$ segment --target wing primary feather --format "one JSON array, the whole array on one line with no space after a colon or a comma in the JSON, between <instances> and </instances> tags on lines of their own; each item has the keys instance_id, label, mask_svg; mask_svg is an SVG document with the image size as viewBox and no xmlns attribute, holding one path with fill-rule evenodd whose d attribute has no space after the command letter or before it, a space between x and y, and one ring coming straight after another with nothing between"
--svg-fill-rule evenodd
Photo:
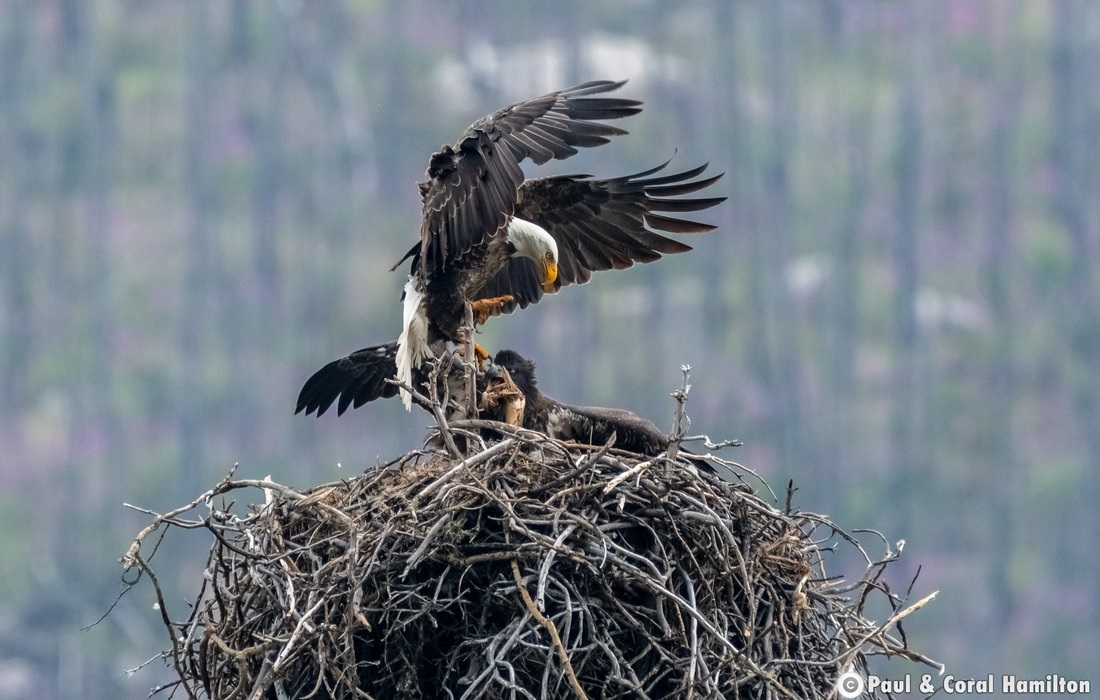
<instances>
[{"instance_id":1,"label":"wing primary feather","mask_svg":"<svg viewBox=\"0 0 1100 700\"><path fill-rule=\"evenodd\" d=\"M663 216L658 214L648 213L645 216L646 224L653 228L672 233L686 234L699 233L705 233L716 229L715 225Z\"/></svg>"},{"instance_id":2,"label":"wing primary feather","mask_svg":"<svg viewBox=\"0 0 1100 700\"><path fill-rule=\"evenodd\" d=\"M307 415L314 413L320 418L335 402L338 415L342 415L350 405L356 408L369 401L382 397L394 396L397 392L396 386L385 381L396 374L395 362L397 347L396 342L365 348L327 364L311 376L301 388L295 413L303 412Z\"/></svg>"},{"instance_id":3,"label":"wing primary feather","mask_svg":"<svg viewBox=\"0 0 1100 700\"><path fill-rule=\"evenodd\" d=\"M693 178L705 171L710 163L704 163L688 170L672 173L658 177L650 178L648 176L660 171L667 167L671 162L672 158L650 169L622 177L617 179L627 180L646 185L659 185L671 182L679 182ZM720 173L716 178L721 177Z\"/></svg>"},{"instance_id":4,"label":"wing primary feather","mask_svg":"<svg viewBox=\"0 0 1100 700\"><path fill-rule=\"evenodd\" d=\"M624 79L619 81L599 80L588 81L565 89L561 91L562 94L575 95L581 95L601 93L616 90L628 81Z\"/></svg>"},{"instance_id":5,"label":"wing primary feather","mask_svg":"<svg viewBox=\"0 0 1100 700\"><path fill-rule=\"evenodd\" d=\"M698 211L710 208L728 199L725 197L680 199L667 199L650 197L648 200L650 209L654 211L679 212Z\"/></svg>"},{"instance_id":6,"label":"wing primary feather","mask_svg":"<svg viewBox=\"0 0 1100 700\"><path fill-rule=\"evenodd\" d=\"M675 184L654 185L646 182L638 183L643 185L646 192L655 197L677 196L692 193L706 188L713 184L722 177L722 173L713 177L702 180Z\"/></svg>"}]
</instances>

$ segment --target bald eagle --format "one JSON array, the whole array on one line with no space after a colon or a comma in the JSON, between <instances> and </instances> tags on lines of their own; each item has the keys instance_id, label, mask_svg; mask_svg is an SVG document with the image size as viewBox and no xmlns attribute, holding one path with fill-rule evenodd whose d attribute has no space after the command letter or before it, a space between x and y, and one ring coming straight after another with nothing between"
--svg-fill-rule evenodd
<instances>
[{"instance_id":1,"label":"bald eagle","mask_svg":"<svg viewBox=\"0 0 1100 700\"><path fill-rule=\"evenodd\" d=\"M522 427L540 432L557 439L596 446L606 445L614 435L614 447L643 456L655 457L665 453L670 446L671 438L650 421L628 410L622 409L564 404L542 393L538 387L534 363L512 350L505 349L498 352L485 372L486 380L478 389L483 394L490 394L496 390L496 382L502 380L504 371L523 397ZM719 468L699 455L680 449L678 453L703 470L733 480L737 478L731 470ZM503 420L503 415L497 415L491 407L481 415L492 420Z\"/></svg>"},{"instance_id":2,"label":"bald eagle","mask_svg":"<svg viewBox=\"0 0 1100 700\"><path fill-rule=\"evenodd\" d=\"M538 431L558 439L596 445L606 444L614 433L616 437L615 447L646 456L655 456L666 450L669 444L669 438L652 422L628 410L611 408L575 406L561 403L542 393L538 387L534 363L512 350L500 350L485 373L492 378L501 378L501 370L507 371L509 377L525 398L522 427ZM484 417L497 418L491 414Z\"/></svg>"},{"instance_id":3,"label":"bald eagle","mask_svg":"<svg viewBox=\"0 0 1100 700\"><path fill-rule=\"evenodd\" d=\"M587 283L593 271L628 268L637 262L651 262L666 254L688 251L690 247L654 231L683 234L708 232L715 226L668 215L706 209L723 201L725 197L683 197L712 185L722 174L698 179L707 166L657 176L668 162L649 170L613 179L595 179L588 175L568 175L526 179L520 165L526 158L539 165L576 154L577 148L599 146L626 131L603 122L639 113L641 102L603 96L626 82L594 81L513 104L473 123L458 141L431 156L424 181L419 185L423 206L420 239L394 267L411 260L409 278L404 288L402 329L397 342L397 378L410 386L414 371L427 359L439 355L448 342L463 343L467 302L474 308L475 326L498 314L523 308L565 285ZM400 390L406 409L411 405L411 396Z\"/></svg>"}]
</instances>

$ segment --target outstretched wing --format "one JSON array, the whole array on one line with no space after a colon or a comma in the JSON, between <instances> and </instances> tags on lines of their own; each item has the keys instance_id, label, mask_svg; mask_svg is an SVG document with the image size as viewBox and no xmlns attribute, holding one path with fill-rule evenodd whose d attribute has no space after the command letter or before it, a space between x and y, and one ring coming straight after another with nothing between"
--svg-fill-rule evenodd
<instances>
[{"instance_id":1,"label":"outstretched wing","mask_svg":"<svg viewBox=\"0 0 1100 700\"><path fill-rule=\"evenodd\" d=\"M574 155L578 148L606 144L611 136L626 134L623 130L600 121L623 118L639 112L641 103L633 100L595 96L619 88L625 81L593 81L512 105L474 122L454 145L445 147L431 157L424 182L420 184L423 203L421 241L419 248L422 275L428 270L440 270L482 245L507 222L515 207L518 189L525 178L519 164L528 157L537 164ZM414 248L406 257L415 256L418 249Z\"/></svg>"},{"instance_id":2,"label":"outstretched wing","mask_svg":"<svg viewBox=\"0 0 1100 700\"><path fill-rule=\"evenodd\" d=\"M306 381L299 394L295 413L303 412L307 415L314 412L320 418L338 398L337 415L342 415L348 407L357 408L370 401L380 398L388 398L398 394L398 386L386 380L396 378L396 362L397 342L365 348L329 363L316 372Z\"/></svg>"},{"instance_id":3,"label":"outstretched wing","mask_svg":"<svg viewBox=\"0 0 1100 700\"><path fill-rule=\"evenodd\" d=\"M295 413L316 414L319 418L336 402L338 415L342 415L348 408L358 409L366 403L382 398L390 398L399 394L399 386L393 382L397 377L396 359L398 348L397 341L365 348L329 363L313 374L305 383L299 393ZM463 406L466 393L464 368L460 362L454 361L446 367L436 386L439 397L448 397L448 403ZM424 365L413 370L411 380L414 389L430 394L429 382L435 371Z\"/></svg>"},{"instance_id":4,"label":"outstretched wing","mask_svg":"<svg viewBox=\"0 0 1100 700\"><path fill-rule=\"evenodd\" d=\"M653 456L659 455L667 447L668 439L653 423L628 410L598 407L585 407L557 404L549 413L546 432L555 438L593 445L604 445L615 435L615 447L642 455Z\"/></svg>"},{"instance_id":5,"label":"outstretched wing","mask_svg":"<svg viewBox=\"0 0 1100 700\"><path fill-rule=\"evenodd\" d=\"M663 255L688 251L690 246L658 233L691 234L712 231L716 226L675 216L681 213L707 209L724 201L726 197L685 197L708 187L718 180L722 174L696 179L707 168L706 164L686 171L650 177L668 166L667 162L652 169L619 178L601 180L585 175L569 175L528 180L521 185L514 216L532 221L547 230L557 241L559 254L556 290L562 286L587 282L594 271L630 268L633 264L656 261ZM509 294L516 300L499 311L504 313L536 303L543 295L533 263L523 258L514 258L477 293L476 297L493 297Z\"/></svg>"}]
</instances>

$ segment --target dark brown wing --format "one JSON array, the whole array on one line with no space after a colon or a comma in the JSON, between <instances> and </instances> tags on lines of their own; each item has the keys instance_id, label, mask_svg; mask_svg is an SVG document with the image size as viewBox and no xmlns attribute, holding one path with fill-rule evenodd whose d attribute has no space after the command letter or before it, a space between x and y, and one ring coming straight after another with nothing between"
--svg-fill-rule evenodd
<instances>
[{"instance_id":1,"label":"dark brown wing","mask_svg":"<svg viewBox=\"0 0 1100 700\"><path fill-rule=\"evenodd\" d=\"M397 346L395 342L365 348L329 363L313 374L306 382L299 393L295 413L316 414L319 418L336 402L337 415L341 415L349 408L357 409L369 402L382 398L390 398L399 394L399 387L394 383L397 373L396 360ZM462 364L455 361L436 385L438 397L449 397L450 401L461 406L464 402L465 390L465 373ZM429 395L429 384L433 370L426 365L413 370L411 380L414 389Z\"/></svg>"},{"instance_id":2,"label":"dark brown wing","mask_svg":"<svg viewBox=\"0 0 1100 700\"><path fill-rule=\"evenodd\" d=\"M594 445L604 445L615 435L615 447L646 456L657 456L667 448L668 439L655 424L628 410L598 407L585 407L557 404L548 417L547 433L559 439Z\"/></svg>"},{"instance_id":3,"label":"dark brown wing","mask_svg":"<svg viewBox=\"0 0 1100 700\"><path fill-rule=\"evenodd\" d=\"M680 213L707 209L724 201L725 197L684 197L713 185L723 174L696 179L708 165L672 174L650 177L667 166L667 162L649 170L614 179L598 180L585 175L569 175L528 180L521 186L514 216L532 221L546 229L557 241L559 251L558 276L555 287L588 282L594 271L629 268L636 263L652 262L667 254L689 251L690 246L655 232L682 234L703 233L713 230L716 226L674 216ZM511 293L516 302L500 311L504 313L538 302L542 294L534 266L526 259L514 258L478 293L476 297L494 297Z\"/></svg>"},{"instance_id":4,"label":"dark brown wing","mask_svg":"<svg viewBox=\"0 0 1100 700\"><path fill-rule=\"evenodd\" d=\"M357 408L372 400L392 397L398 393L398 386L386 380L396 378L396 341L387 344L366 348L329 363L312 375L303 386L298 397L295 413L304 411L306 415L315 412L320 418L338 398L337 415L342 415L348 407Z\"/></svg>"},{"instance_id":5,"label":"dark brown wing","mask_svg":"<svg viewBox=\"0 0 1100 700\"><path fill-rule=\"evenodd\" d=\"M668 451L670 438L653 423L628 410L599 407L574 406L555 403L548 415L545 432L556 438L597 446L607 444L614 434L614 447L648 457L656 457ZM697 455L680 446L677 452L680 458L690 461L698 468L731 482L739 481L737 475L727 467L707 460L705 456Z\"/></svg>"},{"instance_id":6,"label":"dark brown wing","mask_svg":"<svg viewBox=\"0 0 1100 700\"><path fill-rule=\"evenodd\" d=\"M467 259L470 252L484 246L488 239L506 223L515 206L517 191L525 177L518 164L528 158L537 164L574 155L578 148L599 146L608 142L609 137L627 133L621 129L599 121L626 117L639 112L641 103L633 100L592 96L615 90L625 82L594 81L512 105L474 122L454 146L446 146L431 157L424 182L420 184L423 204L420 256L422 274L429 270L440 270L457 260Z\"/></svg>"}]
</instances>

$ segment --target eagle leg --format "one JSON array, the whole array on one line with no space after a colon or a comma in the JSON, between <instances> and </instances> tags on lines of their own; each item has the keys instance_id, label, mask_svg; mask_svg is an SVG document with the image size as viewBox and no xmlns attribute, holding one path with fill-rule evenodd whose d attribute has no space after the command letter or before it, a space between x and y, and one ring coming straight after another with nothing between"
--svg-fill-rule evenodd
<instances>
[{"instance_id":1,"label":"eagle leg","mask_svg":"<svg viewBox=\"0 0 1100 700\"><path fill-rule=\"evenodd\" d=\"M496 297L475 300L470 303L473 311L475 325L482 325L492 316L501 312L504 307L514 301L514 296L510 295L504 295Z\"/></svg>"},{"instance_id":2,"label":"eagle leg","mask_svg":"<svg viewBox=\"0 0 1100 700\"><path fill-rule=\"evenodd\" d=\"M490 353L477 343L474 341L474 354L478 365L479 371L484 371L485 365L490 359Z\"/></svg>"},{"instance_id":3,"label":"eagle leg","mask_svg":"<svg viewBox=\"0 0 1100 700\"><path fill-rule=\"evenodd\" d=\"M461 327L455 336L455 343L464 349L462 355L466 356L466 349L472 343L473 355L473 359L477 365L478 372L484 371L486 365L491 357L488 351L475 341L469 341L468 336L467 329Z\"/></svg>"}]
</instances>

